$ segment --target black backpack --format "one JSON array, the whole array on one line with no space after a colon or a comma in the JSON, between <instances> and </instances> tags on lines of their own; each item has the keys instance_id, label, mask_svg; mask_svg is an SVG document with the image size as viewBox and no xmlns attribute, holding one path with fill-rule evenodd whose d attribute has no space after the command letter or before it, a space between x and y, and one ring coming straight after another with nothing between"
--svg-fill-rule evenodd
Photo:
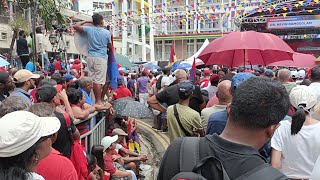
<instances>
[{"instance_id":1,"label":"black backpack","mask_svg":"<svg viewBox=\"0 0 320 180\"><path fill-rule=\"evenodd\" d=\"M160 76L156 82L156 87L159 91L162 87L161 86L161 83L163 76Z\"/></svg>"},{"instance_id":2,"label":"black backpack","mask_svg":"<svg viewBox=\"0 0 320 180\"><path fill-rule=\"evenodd\" d=\"M180 149L180 155L179 164L180 172L171 179L174 180L184 179L189 180L207 180L202 174L203 171L210 172L210 180L230 180L230 179L222 164L220 160L214 156L209 156L199 160L200 156L200 148L207 148L205 143L200 143L200 138L196 137L185 137L182 141ZM289 179L280 172L269 165L269 164L265 163L257 167L235 179L236 180L284 180Z\"/></svg>"}]
</instances>

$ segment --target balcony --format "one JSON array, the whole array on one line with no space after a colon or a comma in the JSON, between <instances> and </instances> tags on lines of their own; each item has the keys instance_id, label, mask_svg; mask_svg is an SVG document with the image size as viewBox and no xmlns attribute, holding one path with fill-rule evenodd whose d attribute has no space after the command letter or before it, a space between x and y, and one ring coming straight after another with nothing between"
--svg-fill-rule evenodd
<instances>
[{"instance_id":1,"label":"balcony","mask_svg":"<svg viewBox=\"0 0 320 180\"><path fill-rule=\"evenodd\" d=\"M7 24L8 24L10 19L9 16L1 15L0 16L0 23Z\"/></svg>"}]
</instances>

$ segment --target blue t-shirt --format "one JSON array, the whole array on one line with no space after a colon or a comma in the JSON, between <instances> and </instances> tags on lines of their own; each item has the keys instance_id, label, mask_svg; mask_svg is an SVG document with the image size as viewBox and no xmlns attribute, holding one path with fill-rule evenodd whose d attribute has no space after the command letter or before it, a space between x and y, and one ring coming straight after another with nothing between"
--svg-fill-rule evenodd
<instances>
[{"instance_id":1,"label":"blue t-shirt","mask_svg":"<svg viewBox=\"0 0 320 180\"><path fill-rule=\"evenodd\" d=\"M80 89L83 93L85 96L85 103L89 104L89 105L93 106L94 104L89 95L84 89L80 88Z\"/></svg>"},{"instance_id":2,"label":"blue t-shirt","mask_svg":"<svg viewBox=\"0 0 320 180\"><path fill-rule=\"evenodd\" d=\"M111 43L111 35L109 31L101 27L89 26L83 26L84 33L85 32L86 32L88 36L88 55L92 57L108 58L107 57L107 47L108 43Z\"/></svg>"},{"instance_id":3,"label":"blue t-shirt","mask_svg":"<svg viewBox=\"0 0 320 180\"><path fill-rule=\"evenodd\" d=\"M30 71L33 72L35 71L35 69L34 65L30 60L26 65L25 69Z\"/></svg>"},{"instance_id":4,"label":"blue t-shirt","mask_svg":"<svg viewBox=\"0 0 320 180\"><path fill-rule=\"evenodd\" d=\"M216 134L220 135L224 129L226 125L227 119L227 111L225 110L222 111L214 113L209 116L207 130L207 134L212 134L216 133Z\"/></svg>"}]
</instances>

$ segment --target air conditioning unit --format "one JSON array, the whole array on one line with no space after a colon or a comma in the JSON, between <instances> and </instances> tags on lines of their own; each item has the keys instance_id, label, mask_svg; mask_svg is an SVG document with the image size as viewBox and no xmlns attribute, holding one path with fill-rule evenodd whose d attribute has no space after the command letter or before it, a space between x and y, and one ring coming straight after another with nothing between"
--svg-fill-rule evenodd
<instances>
[{"instance_id":1,"label":"air conditioning unit","mask_svg":"<svg viewBox=\"0 0 320 180\"><path fill-rule=\"evenodd\" d=\"M70 47L70 41L66 41L66 46L65 44L66 48L68 48Z\"/></svg>"},{"instance_id":2,"label":"air conditioning unit","mask_svg":"<svg viewBox=\"0 0 320 180\"><path fill-rule=\"evenodd\" d=\"M4 32L0 32L0 40L7 40L8 36L8 33Z\"/></svg>"}]
</instances>

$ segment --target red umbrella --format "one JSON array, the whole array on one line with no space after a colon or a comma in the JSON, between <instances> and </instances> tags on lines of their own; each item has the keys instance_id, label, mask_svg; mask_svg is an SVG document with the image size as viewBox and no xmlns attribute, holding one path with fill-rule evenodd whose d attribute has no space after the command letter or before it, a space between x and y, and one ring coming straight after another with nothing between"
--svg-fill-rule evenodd
<instances>
[{"instance_id":1,"label":"red umbrella","mask_svg":"<svg viewBox=\"0 0 320 180\"><path fill-rule=\"evenodd\" d=\"M269 66L278 66L293 67L310 68L316 66L316 59L313 55L300 53L294 53L293 56L293 61L290 60L280 61L273 63L267 65Z\"/></svg>"},{"instance_id":2,"label":"red umbrella","mask_svg":"<svg viewBox=\"0 0 320 180\"><path fill-rule=\"evenodd\" d=\"M253 31L249 31L245 32L233 32L215 40L210 43L201 53L198 57L200 59L207 65L216 64L229 66L233 67L246 64L253 64L264 65L283 60L292 60L292 56L294 52L285 42L278 37L272 34L266 33L261 33Z\"/></svg>"}]
</instances>

